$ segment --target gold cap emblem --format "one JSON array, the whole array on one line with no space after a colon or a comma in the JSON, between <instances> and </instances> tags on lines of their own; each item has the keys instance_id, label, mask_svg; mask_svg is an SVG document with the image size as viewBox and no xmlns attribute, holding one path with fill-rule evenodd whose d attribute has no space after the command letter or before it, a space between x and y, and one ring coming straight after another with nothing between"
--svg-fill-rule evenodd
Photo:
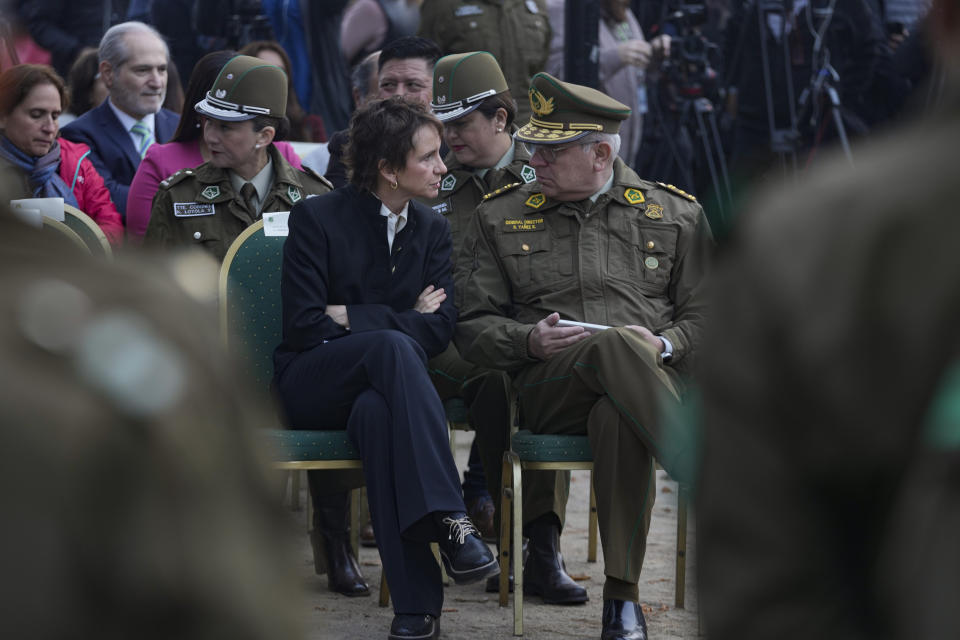
<instances>
[{"instance_id":1,"label":"gold cap emblem","mask_svg":"<svg viewBox=\"0 0 960 640\"><path fill-rule=\"evenodd\" d=\"M545 116L551 114L554 110L554 98L547 98L534 87L530 87L529 94L532 111L539 116Z\"/></svg>"}]
</instances>

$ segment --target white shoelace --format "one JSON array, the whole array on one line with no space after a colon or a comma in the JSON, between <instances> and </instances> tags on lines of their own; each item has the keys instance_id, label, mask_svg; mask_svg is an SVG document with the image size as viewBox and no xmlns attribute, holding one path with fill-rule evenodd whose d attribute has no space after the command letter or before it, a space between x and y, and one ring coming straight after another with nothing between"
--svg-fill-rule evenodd
<instances>
[{"instance_id":1,"label":"white shoelace","mask_svg":"<svg viewBox=\"0 0 960 640\"><path fill-rule=\"evenodd\" d=\"M478 533L478 531L468 517L454 519L446 516L442 521L443 524L449 526L450 530L448 538L452 540L455 534L457 537L457 543L463 545L467 536L473 533Z\"/></svg>"}]
</instances>

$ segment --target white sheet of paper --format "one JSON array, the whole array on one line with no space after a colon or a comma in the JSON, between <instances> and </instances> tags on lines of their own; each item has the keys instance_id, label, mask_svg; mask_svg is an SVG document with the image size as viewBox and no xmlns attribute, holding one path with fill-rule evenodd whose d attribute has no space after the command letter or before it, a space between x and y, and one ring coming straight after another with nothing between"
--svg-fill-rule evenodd
<instances>
[{"instance_id":1,"label":"white sheet of paper","mask_svg":"<svg viewBox=\"0 0 960 640\"><path fill-rule=\"evenodd\" d=\"M264 234L267 236L287 236L289 232L288 225L289 211L284 211L280 212L266 212L262 214L264 225Z\"/></svg>"},{"instance_id":2,"label":"white sheet of paper","mask_svg":"<svg viewBox=\"0 0 960 640\"><path fill-rule=\"evenodd\" d=\"M40 217L47 217L60 222L64 222L64 203L63 198L32 198L28 199L11 200L10 204L13 211L30 224L38 227L43 225ZM39 217L37 215L34 211L39 211Z\"/></svg>"}]
</instances>

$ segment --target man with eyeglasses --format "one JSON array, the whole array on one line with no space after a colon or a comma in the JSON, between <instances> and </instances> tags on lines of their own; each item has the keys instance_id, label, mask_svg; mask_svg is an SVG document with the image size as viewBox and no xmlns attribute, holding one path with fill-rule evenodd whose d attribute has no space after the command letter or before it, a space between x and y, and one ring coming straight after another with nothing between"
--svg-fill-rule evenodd
<instances>
[{"instance_id":1,"label":"man with eyeglasses","mask_svg":"<svg viewBox=\"0 0 960 640\"><path fill-rule=\"evenodd\" d=\"M617 157L620 125L631 109L592 88L565 83L543 72L533 78L529 93L533 116L515 137L528 145L537 180L488 193L467 229L456 273L456 295L460 314L455 340L463 356L479 365L511 372L524 428L540 434L588 434L594 459L594 476L605 565L603 640L639 640L647 637L637 589L655 493L653 458L677 480L690 480L692 441L676 417L705 320L705 277L714 245L709 227L697 200L672 186L642 180ZM524 523L546 515L525 501ZM553 500L541 500L542 510L552 509Z\"/></svg>"}]
</instances>

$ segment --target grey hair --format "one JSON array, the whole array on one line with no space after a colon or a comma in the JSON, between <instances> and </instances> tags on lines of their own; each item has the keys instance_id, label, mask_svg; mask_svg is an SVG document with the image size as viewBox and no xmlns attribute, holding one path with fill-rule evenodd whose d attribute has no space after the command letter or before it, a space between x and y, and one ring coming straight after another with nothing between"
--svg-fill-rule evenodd
<instances>
[{"instance_id":1,"label":"grey hair","mask_svg":"<svg viewBox=\"0 0 960 640\"><path fill-rule=\"evenodd\" d=\"M367 98L369 84L371 79L377 71L378 56L379 52L375 52L367 56L359 63L355 65L350 74L352 88L357 89L363 98Z\"/></svg>"},{"instance_id":2,"label":"grey hair","mask_svg":"<svg viewBox=\"0 0 960 640\"><path fill-rule=\"evenodd\" d=\"M135 33L150 33L162 42L169 58L169 49L162 35L154 28L144 23L136 21L129 21L115 25L106 31L100 42L98 53L99 62L107 61L113 68L118 68L129 59L129 51L126 45L126 36Z\"/></svg>"},{"instance_id":3,"label":"grey hair","mask_svg":"<svg viewBox=\"0 0 960 640\"><path fill-rule=\"evenodd\" d=\"M607 143L612 149L611 157L615 158L618 154L621 147L621 138L619 133L591 133L579 140L580 145L585 145L597 143Z\"/></svg>"}]
</instances>

